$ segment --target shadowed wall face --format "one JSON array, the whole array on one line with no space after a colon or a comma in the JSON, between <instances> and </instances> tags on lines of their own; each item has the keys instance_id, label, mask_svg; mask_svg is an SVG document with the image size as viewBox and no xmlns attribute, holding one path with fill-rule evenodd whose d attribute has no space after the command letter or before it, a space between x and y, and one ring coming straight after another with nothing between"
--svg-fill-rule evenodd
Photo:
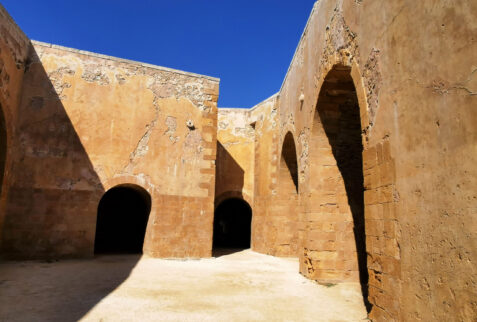
<instances>
[{"instance_id":1,"label":"shadowed wall face","mask_svg":"<svg viewBox=\"0 0 477 322\"><path fill-rule=\"evenodd\" d=\"M150 217L158 223L149 227L144 243L144 253L156 257L209 257L212 246L212 227L214 204L216 133L216 105L218 90L218 79L125 61L113 57L107 58L88 53L36 43L30 49L29 65L24 77L18 116L12 126L12 153L8 154L17 170L9 171L9 192L6 207L2 250L8 257L80 257L93 255L98 204L107 187L128 183L143 185L154 197Z\"/></svg>"},{"instance_id":2,"label":"shadowed wall face","mask_svg":"<svg viewBox=\"0 0 477 322\"><path fill-rule=\"evenodd\" d=\"M0 105L0 194L1 196L3 181L5 170L5 166L7 147L7 143L6 126L2 107Z\"/></svg>"},{"instance_id":3,"label":"shadowed wall face","mask_svg":"<svg viewBox=\"0 0 477 322\"><path fill-rule=\"evenodd\" d=\"M295 142L292 134L289 132L284 136L280 157L278 173L278 183L275 191L272 195L267 211L268 211L267 225L264 232L268 240L266 253L277 256L297 256L298 252L298 232L300 208L299 204L298 185L298 167Z\"/></svg>"},{"instance_id":4,"label":"shadowed wall face","mask_svg":"<svg viewBox=\"0 0 477 322\"><path fill-rule=\"evenodd\" d=\"M213 244L214 248L250 248L252 210L246 201L236 198L230 198L219 204L215 212L214 223L214 231Z\"/></svg>"},{"instance_id":5,"label":"shadowed wall face","mask_svg":"<svg viewBox=\"0 0 477 322\"><path fill-rule=\"evenodd\" d=\"M99 203L95 243L95 253L141 253L143 248L144 238L149 215L151 207L151 197L145 190L137 186L128 186L126 185L113 188L106 192Z\"/></svg>"},{"instance_id":6,"label":"shadowed wall face","mask_svg":"<svg viewBox=\"0 0 477 322\"><path fill-rule=\"evenodd\" d=\"M477 42L475 42L477 1L459 3L419 1L410 6L404 1L317 1L279 94L279 101L250 111L256 124L254 158L242 163L238 154L247 158L252 153L240 152L233 136L224 145L244 171L242 191L254 191L254 250L276 255L294 254L291 240L300 212L297 194L288 200L279 194L282 131L291 127L297 143L302 203L306 201L306 243L301 269L308 277L320 280L358 280L364 253L361 184L365 186L366 238L370 301L375 304L369 318L375 320L436 321L454 319L468 321L476 317L475 264L477 258L475 217L477 176L474 158L476 143ZM3 252L31 257L90 255L93 249L97 206L104 181L130 179L147 180L161 191L154 191L151 215L161 206L156 228L146 236L145 250L155 257L209 256L212 240L217 120L215 115L219 81L198 80L122 63L47 46L36 45L42 59L32 56L24 70L29 40L11 31L16 28L0 7L1 104L4 109L9 138L7 170L0 205L0 222L5 217L1 235ZM330 67L339 63L350 67L357 87L364 135L363 180L357 171L359 154L357 115L349 102L350 83L347 69L336 68L325 81L316 112L315 107L320 85ZM190 119L194 121L195 131L183 125ZM127 127L134 114L136 127ZM103 129L110 129L108 140Z\"/></svg>"},{"instance_id":7,"label":"shadowed wall face","mask_svg":"<svg viewBox=\"0 0 477 322\"><path fill-rule=\"evenodd\" d=\"M217 203L225 199L221 197L231 193L235 193L241 196L243 195L244 179L244 171L234 157L220 141L217 141L217 156L216 175L215 190ZM221 200L217 200L217 198L221 198Z\"/></svg>"},{"instance_id":8,"label":"shadowed wall face","mask_svg":"<svg viewBox=\"0 0 477 322\"><path fill-rule=\"evenodd\" d=\"M0 4L0 111L0 117L2 124L0 128L0 167L0 252L2 247L5 231L7 200L12 182L11 175L14 165L11 161L11 157L14 145L12 143L14 124L13 124L18 111L21 91L25 70L29 48L29 40L18 27L2 6ZM7 150L7 135L9 141Z\"/></svg>"},{"instance_id":9,"label":"shadowed wall face","mask_svg":"<svg viewBox=\"0 0 477 322\"><path fill-rule=\"evenodd\" d=\"M254 160L253 156L254 150L254 130L250 123L248 110L242 109L219 108L218 113L217 144L216 175L215 189L216 205L229 197L237 197L242 198L251 204L253 203L253 190Z\"/></svg>"},{"instance_id":10,"label":"shadowed wall face","mask_svg":"<svg viewBox=\"0 0 477 322\"><path fill-rule=\"evenodd\" d=\"M337 65L327 75L320 91L315 114L311 140L310 167L310 203L308 209L308 231L305 244L303 273L311 278L326 282L349 280L362 282L364 295L368 294L366 287L368 280L366 262L366 251L364 225L364 211L362 153L360 111L353 81L350 75L350 68Z\"/></svg>"},{"instance_id":11,"label":"shadowed wall face","mask_svg":"<svg viewBox=\"0 0 477 322\"><path fill-rule=\"evenodd\" d=\"M363 150L361 132L360 111L356 91L350 73L350 68L337 66L327 75L318 99L317 110L335 160L339 173L337 178L338 188L336 196L341 200L348 200L344 208L351 213L353 230L346 238L353 240L353 232L356 245L356 254L358 262L360 279L363 286L367 285L368 277L366 262L366 250L364 224L364 199L362 154Z\"/></svg>"},{"instance_id":12,"label":"shadowed wall face","mask_svg":"<svg viewBox=\"0 0 477 322\"><path fill-rule=\"evenodd\" d=\"M294 195L298 194L298 170L295 145L292 134L290 132L286 134L284 139L281 157L279 177L279 194L283 196Z\"/></svg>"}]
</instances>

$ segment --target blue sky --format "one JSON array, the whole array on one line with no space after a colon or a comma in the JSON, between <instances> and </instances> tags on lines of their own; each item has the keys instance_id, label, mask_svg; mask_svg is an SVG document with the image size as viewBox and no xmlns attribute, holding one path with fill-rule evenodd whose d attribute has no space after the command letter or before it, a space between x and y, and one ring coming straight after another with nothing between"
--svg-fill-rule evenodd
<instances>
[{"instance_id":1,"label":"blue sky","mask_svg":"<svg viewBox=\"0 0 477 322\"><path fill-rule=\"evenodd\" d=\"M4 6L23 31L32 39L158 65L221 78L219 107L251 107L279 90L313 5L314 0L157 0L83 0L79 1L59 0L1 0Z\"/></svg>"}]
</instances>

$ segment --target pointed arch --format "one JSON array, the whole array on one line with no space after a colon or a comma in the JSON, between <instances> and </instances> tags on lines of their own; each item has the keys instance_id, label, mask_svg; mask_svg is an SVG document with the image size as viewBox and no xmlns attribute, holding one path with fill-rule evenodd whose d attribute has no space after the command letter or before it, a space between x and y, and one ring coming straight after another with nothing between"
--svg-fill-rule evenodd
<instances>
[{"instance_id":1,"label":"pointed arch","mask_svg":"<svg viewBox=\"0 0 477 322\"><path fill-rule=\"evenodd\" d=\"M352 67L337 63L326 75L319 93L313 120L310 142L309 162L310 166L310 177L309 186L310 198L307 211L310 224L309 231L313 230L313 234L309 233L305 243L305 258L309 265L307 273L310 277L324 282L349 280L361 281L363 293L366 299L368 280L364 209L364 187L362 153L363 149L362 130L364 123L360 95L356 89ZM311 254L325 254L333 260L324 262L310 255ZM347 263L344 267L336 263Z\"/></svg>"},{"instance_id":2,"label":"pointed arch","mask_svg":"<svg viewBox=\"0 0 477 322\"><path fill-rule=\"evenodd\" d=\"M298 166L296 148L294 138L292 132L287 132L284 138L281 151L279 175L279 194L284 195L294 194L298 194L299 189L298 176Z\"/></svg>"}]
</instances>

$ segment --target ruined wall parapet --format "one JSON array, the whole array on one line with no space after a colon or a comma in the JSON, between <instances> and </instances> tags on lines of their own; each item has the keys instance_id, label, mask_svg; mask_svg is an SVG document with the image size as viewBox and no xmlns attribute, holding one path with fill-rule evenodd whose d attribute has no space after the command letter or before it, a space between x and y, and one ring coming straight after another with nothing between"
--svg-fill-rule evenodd
<instances>
[{"instance_id":1,"label":"ruined wall parapet","mask_svg":"<svg viewBox=\"0 0 477 322\"><path fill-rule=\"evenodd\" d=\"M13 172L7 205L3 252L8 257L39 258L46 256L69 257L92 255L94 240L97 206L101 197L112 184L139 184L151 194L152 204L144 246L145 254L164 257L195 257L210 256L211 249L216 155L218 79L66 48L58 46L35 42L31 49L22 88L18 118L14 123L12 151L15 167L22 170ZM192 224L202 228L192 231L188 229ZM188 203L187 216L183 211Z\"/></svg>"},{"instance_id":2,"label":"ruined wall parapet","mask_svg":"<svg viewBox=\"0 0 477 322\"><path fill-rule=\"evenodd\" d=\"M174 69L140 62L90 52L37 41L32 41L40 58L45 50L44 48L51 48L48 52L59 56L59 57L67 55L79 57L83 60L89 62L82 74L82 78L89 82L95 82L101 85L106 85L115 81L122 85L128 77L135 76L148 76L154 79L148 84L149 88L158 98L173 97L185 97L189 99L198 107L204 111L208 111L211 107L208 102L213 101L217 102L218 98L218 87L220 79L214 77L192 73ZM114 70L113 75L106 75L107 69ZM74 62L68 62L72 64L71 69L75 67Z\"/></svg>"}]
</instances>

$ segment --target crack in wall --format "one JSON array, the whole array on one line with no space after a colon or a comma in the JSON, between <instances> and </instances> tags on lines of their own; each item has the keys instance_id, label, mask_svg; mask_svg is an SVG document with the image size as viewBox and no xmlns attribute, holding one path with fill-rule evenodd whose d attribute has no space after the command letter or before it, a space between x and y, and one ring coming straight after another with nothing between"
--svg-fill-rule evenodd
<instances>
[{"instance_id":1,"label":"crack in wall","mask_svg":"<svg viewBox=\"0 0 477 322\"><path fill-rule=\"evenodd\" d=\"M130 173L132 172L132 170L137 163L138 159L139 159L146 155L149 149L148 143L150 138L150 136L156 125L157 121L159 117L159 108L155 106L155 114L154 118L151 122L146 125L146 130L145 132L138 142L133 152L132 151L129 158L129 162L123 170L123 172Z\"/></svg>"},{"instance_id":2,"label":"crack in wall","mask_svg":"<svg viewBox=\"0 0 477 322\"><path fill-rule=\"evenodd\" d=\"M434 79L429 85L415 77L411 77L407 79L407 80L415 83L422 88L428 89L432 90L433 93L441 95L451 94L452 91L460 90L465 91L467 95L472 96L477 95L477 90L471 89L469 85L477 71L477 69L473 69L467 79L463 82L453 84L441 78Z\"/></svg>"}]
</instances>

